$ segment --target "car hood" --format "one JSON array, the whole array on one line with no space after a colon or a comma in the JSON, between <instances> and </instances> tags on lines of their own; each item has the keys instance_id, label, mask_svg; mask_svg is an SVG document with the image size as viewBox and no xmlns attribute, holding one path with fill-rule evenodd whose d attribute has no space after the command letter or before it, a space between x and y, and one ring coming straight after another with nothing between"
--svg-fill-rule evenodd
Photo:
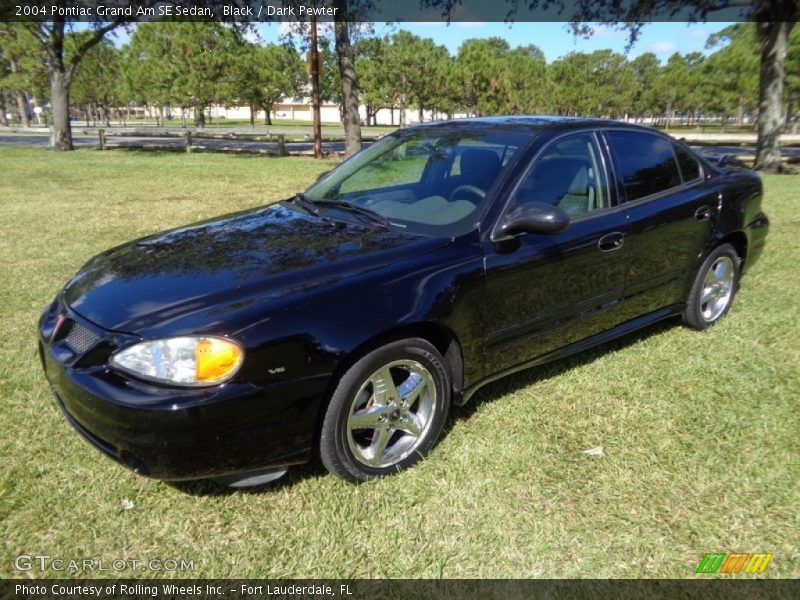
<instances>
[{"instance_id":1,"label":"car hood","mask_svg":"<svg viewBox=\"0 0 800 600\"><path fill-rule=\"evenodd\" d=\"M283 203L244 212L157 234L121 245L92 258L65 287L62 299L78 314L109 330L139 334L154 326L204 312L220 313L223 307L290 299L294 296L403 259L445 244L446 240L424 237L397 230L331 220L303 212Z\"/></svg>"}]
</instances>

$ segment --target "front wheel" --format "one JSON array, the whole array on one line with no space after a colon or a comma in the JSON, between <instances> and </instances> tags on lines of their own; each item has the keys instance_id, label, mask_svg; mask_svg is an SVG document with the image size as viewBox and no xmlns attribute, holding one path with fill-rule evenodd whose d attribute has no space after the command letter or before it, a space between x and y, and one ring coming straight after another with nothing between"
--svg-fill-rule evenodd
<instances>
[{"instance_id":1,"label":"front wheel","mask_svg":"<svg viewBox=\"0 0 800 600\"><path fill-rule=\"evenodd\" d=\"M320 454L322 462L330 472L348 481L365 481L409 467L430 450L436 442L442 430L450 404L449 381L441 354L428 341L418 338L393 342L369 352L350 367L341 379L333 393L324 418L320 439Z\"/></svg>"},{"instance_id":2,"label":"front wheel","mask_svg":"<svg viewBox=\"0 0 800 600\"><path fill-rule=\"evenodd\" d=\"M731 306L738 286L740 261L735 248L729 244L722 244L713 250L705 260L699 270L687 301L687 305L683 315L685 323L694 328L700 330L706 329L717 322L727 313Z\"/></svg>"}]
</instances>

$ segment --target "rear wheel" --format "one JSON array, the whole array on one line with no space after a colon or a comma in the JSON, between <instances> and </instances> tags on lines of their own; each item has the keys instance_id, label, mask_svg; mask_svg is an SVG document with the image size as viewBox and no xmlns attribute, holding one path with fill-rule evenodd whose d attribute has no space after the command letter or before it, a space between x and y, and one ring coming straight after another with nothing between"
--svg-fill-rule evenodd
<instances>
[{"instance_id":1,"label":"rear wheel","mask_svg":"<svg viewBox=\"0 0 800 600\"><path fill-rule=\"evenodd\" d=\"M437 441L443 427L450 404L449 381L442 357L434 346L419 337L390 343L368 353L349 368L336 387L325 414L320 437L320 454L322 462L329 471L349 481L365 481L409 467L427 453Z\"/></svg>"},{"instance_id":2,"label":"rear wheel","mask_svg":"<svg viewBox=\"0 0 800 600\"><path fill-rule=\"evenodd\" d=\"M734 247L729 244L722 244L713 250L706 259L699 270L687 301L687 305L684 314L684 321L690 326L699 330L706 329L720 320L727 313L731 306L738 286L740 260Z\"/></svg>"}]
</instances>

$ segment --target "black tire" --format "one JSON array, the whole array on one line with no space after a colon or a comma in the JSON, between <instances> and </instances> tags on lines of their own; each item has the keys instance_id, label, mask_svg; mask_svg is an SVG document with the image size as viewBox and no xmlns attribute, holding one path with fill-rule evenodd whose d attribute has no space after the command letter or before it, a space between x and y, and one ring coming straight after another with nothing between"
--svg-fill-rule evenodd
<instances>
[{"instance_id":1,"label":"black tire","mask_svg":"<svg viewBox=\"0 0 800 600\"><path fill-rule=\"evenodd\" d=\"M395 473L414 464L434 446L442 431L450 406L450 383L442 356L432 344L421 338L410 338L389 343L364 355L351 366L337 384L326 410L320 434L320 458L328 471L348 481L360 482ZM392 382L386 386L387 373Z\"/></svg>"},{"instance_id":2,"label":"black tire","mask_svg":"<svg viewBox=\"0 0 800 600\"><path fill-rule=\"evenodd\" d=\"M733 302L735 294L738 288L740 271L740 259L734 247L726 243L715 248L707 257L699 269L689 295L683 315L684 322L691 327L698 330L703 330L715 324L727 314Z\"/></svg>"}]
</instances>

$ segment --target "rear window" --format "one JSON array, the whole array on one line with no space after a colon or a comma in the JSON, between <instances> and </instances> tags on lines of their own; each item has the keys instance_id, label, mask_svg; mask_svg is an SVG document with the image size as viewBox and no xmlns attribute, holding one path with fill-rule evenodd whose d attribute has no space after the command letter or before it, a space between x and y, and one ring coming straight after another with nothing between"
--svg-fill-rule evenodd
<instances>
[{"instance_id":1,"label":"rear window","mask_svg":"<svg viewBox=\"0 0 800 600\"><path fill-rule=\"evenodd\" d=\"M676 144L674 144L675 153L677 158L683 180L683 182L690 182L700 178L700 167L698 161L684 148Z\"/></svg>"},{"instance_id":2,"label":"rear window","mask_svg":"<svg viewBox=\"0 0 800 600\"><path fill-rule=\"evenodd\" d=\"M664 137L646 132L613 130L607 133L610 142L615 155L618 175L622 178L627 200L631 201L663 191L681 184L681 178L670 141Z\"/></svg>"}]
</instances>

